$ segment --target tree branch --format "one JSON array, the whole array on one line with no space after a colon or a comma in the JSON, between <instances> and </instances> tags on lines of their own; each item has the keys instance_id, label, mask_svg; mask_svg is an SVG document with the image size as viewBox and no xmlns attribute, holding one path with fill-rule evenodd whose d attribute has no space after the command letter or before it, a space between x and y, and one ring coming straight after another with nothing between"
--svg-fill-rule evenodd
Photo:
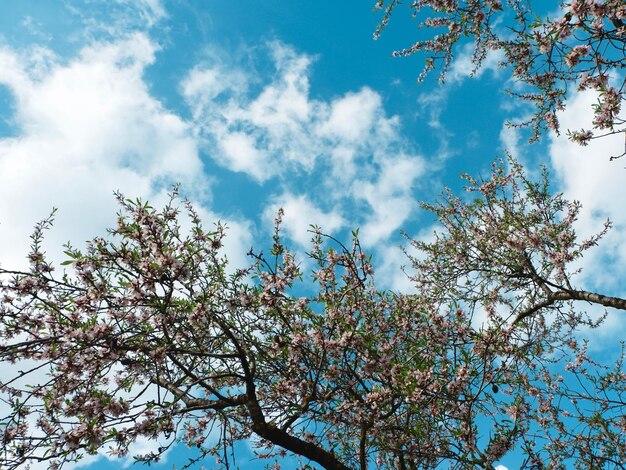
<instances>
[{"instance_id":1,"label":"tree branch","mask_svg":"<svg viewBox=\"0 0 626 470\"><path fill-rule=\"evenodd\" d=\"M272 424L266 422L261 408L257 402L253 401L249 401L247 405L250 416L253 422L251 427L254 432L261 437L285 449L310 460L318 463L327 470L352 470L341 462L340 462L334 454L314 444L293 436Z\"/></svg>"},{"instance_id":2,"label":"tree branch","mask_svg":"<svg viewBox=\"0 0 626 470\"><path fill-rule=\"evenodd\" d=\"M586 291L576 290L562 290L557 292L551 292L544 301L538 303L518 314L512 324L516 324L534 314L541 309L549 306L558 301L566 301L575 300L586 301L590 303L622 310L626 310L626 299L599 294Z\"/></svg>"}]
</instances>

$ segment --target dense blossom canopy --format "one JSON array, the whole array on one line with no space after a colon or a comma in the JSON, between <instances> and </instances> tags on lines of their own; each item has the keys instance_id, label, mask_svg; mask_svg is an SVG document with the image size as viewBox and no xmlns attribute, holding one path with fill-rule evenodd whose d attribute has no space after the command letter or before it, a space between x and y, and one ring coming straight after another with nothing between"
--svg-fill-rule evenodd
<instances>
[{"instance_id":1,"label":"dense blossom canopy","mask_svg":"<svg viewBox=\"0 0 626 470\"><path fill-rule=\"evenodd\" d=\"M468 192L462 199L448 192L440 202L431 206L441 225L432 243L413 241L421 254L413 257L415 294L401 294L376 290L372 265L355 236L349 247L315 229L308 263L315 265L304 279L296 257L282 243L279 212L271 253L251 253L252 268L231 272L222 251L224 227L205 230L191 204L178 207L176 190L163 210L118 196L121 209L116 227L105 237L94 238L83 251L67 246L67 270L60 273L47 260L41 244L52 219L41 222L33 233L29 272L0 269L0 358L7 364L0 383L2 426L0 462L8 470L42 460L53 469L86 453L128 454L130 444L142 436L162 443L158 451L137 458L154 461L177 440L195 448L206 465L235 466L230 448L237 441L252 438L258 454L278 467L284 453L299 456L303 469L312 461L326 469L403 468L493 468L502 457L514 451L521 456L520 468L598 468L626 462L626 378L621 357L613 366L594 363L577 331L583 326L596 326L602 319L584 314L589 302L626 311L626 300L577 289L569 266L603 235L579 241L572 227L580 207L548 192L547 182L530 182L517 163L497 162L489 180L468 179Z\"/></svg>"}]
</instances>

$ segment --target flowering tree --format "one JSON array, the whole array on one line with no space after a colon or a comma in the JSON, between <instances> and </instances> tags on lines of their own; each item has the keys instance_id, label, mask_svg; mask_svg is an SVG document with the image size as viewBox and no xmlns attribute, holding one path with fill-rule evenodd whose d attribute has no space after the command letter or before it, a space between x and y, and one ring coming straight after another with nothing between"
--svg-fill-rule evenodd
<instances>
[{"instance_id":1,"label":"flowering tree","mask_svg":"<svg viewBox=\"0 0 626 470\"><path fill-rule=\"evenodd\" d=\"M521 456L520 468L598 468L626 461L626 378L621 357L612 367L593 362L576 330L602 321L577 309L577 301L626 310L626 300L577 289L569 267L603 235L579 241L572 226L580 207L548 192L546 182L532 183L514 161L507 172L503 163L495 165L489 181L468 180L471 202L449 195L431 208L442 226L433 243L413 242L423 255L414 258L416 294L380 292L374 286L372 265L355 237L349 247L315 230L311 252L314 287L304 285L294 255L281 243L279 214L271 253L252 253L252 267L229 273L226 259L220 253L225 230L219 225L207 231L190 205L184 204L192 229L183 232L175 191L163 211L119 196L121 210L116 227L104 238L95 238L83 251L67 246L69 272L57 273L42 251L43 234L53 220L40 222L33 235L29 271L0 270L0 356L5 363L0 381L1 468L22 468L26 463L42 462L55 469L85 453L127 454L132 443L143 436L159 442L157 451L136 458L153 462L177 440L198 449L198 459L226 468L236 465L230 450L237 440L252 439L258 454L277 467L284 454L298 455L303 469L314 463L328 469L402 468L490 468L511 451ZM295 297L295 292L313 290L309 297Z\"/></svg>"},{"instance_id":2,"label":"flowering tree","mask_svg":"<svg viewBox=\"0 0 626 470\"><path fill-rule=\"evenodd\" d=\"M435 35L417 41L410 47L394 52L394 56L405 56L421 52L427 55L426 64L420 78L439 66L441 82L453 59L455 45L469 40L475 43L472 58L476 71L490 51L502 51L505 57L500 65L512 68L513 76L520 82L528 86L526 91L517 90L508 92L533 104L536 109L531 119L522 125L532 125L534 141L542 130L548 128L558 132L560 127L555 112L563 109L567 92L573 87L579 90L593 89L599 93L599 101L594 107L593 129L568 130L571 139L583 145L593 138L626 131L625 122L619 114L626 90L623 71L626 66L626 7L622 0L574 0L563 2L538 3L544 8L553 8L552 17L541 18L528 0L416 0L409 3L414 16L421 20L418 27L432 30ZM386 26L394 10L401 2L397 0L377 0L376 7L385 11L375 35L376 39Z\"/></svg>"}]
</instances>

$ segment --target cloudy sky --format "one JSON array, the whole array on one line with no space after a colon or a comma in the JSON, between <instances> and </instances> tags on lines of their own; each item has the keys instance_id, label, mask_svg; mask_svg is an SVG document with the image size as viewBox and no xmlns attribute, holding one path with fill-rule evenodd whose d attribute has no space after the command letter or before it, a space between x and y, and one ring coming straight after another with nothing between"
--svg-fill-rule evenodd
<instances>
[{"instance_id":1,"label":"cloudy sky","mask_svg":"<svg viewBox=\"0 0 626 470\"><path fill-rule=\"evenodd\" d=\"M408 14L398 14L379 41L371 39L379 17L372 11L373 1L314 2L183 0L25 0L2 3L0 19L0 262L4 267L23 265L33 225L58 207L57 223L48 236L48 253L60 258L60 246L69 240L77 246L103 231L115 218L114 190L160 204L173 183L181 182L181 192L195 202L206 221L223 220L229 227L227 252L234 265L244 265L249 247L265 248L278 207L285 208L284 229L291 245L302 254L307 249L309 223L341 238L359 227L363 245L375 256L379 287L406 290L412 288L400 268L403 264L401 229L417 237L431 234L433 219L419 209L419 200L432 200L446 185L457 186L460 172L487 176L490 162L508 150L535 172L543 162L551 169L556 189L584 203L579 231L592 234L608 216L616 225L603 244L584 261L581 284L615 294L622 293L626 262L625 226L626 174L622 161L610 163L608 157L623 150L623 137L603 139L583 149L552 135L529 147L526 133L505 128L505 120L523 117L529 111L503 93L511 77L497 67L498 57L489 57L477 77L470 78L469 50L461 50L444 87L431 80L419 86L420 57L393 59L391 53L410 44L416 29ZM592 95L571 96L561 127L577 129L589 120ZM619 339L625 331L617 317L610 317L610 326L595 334ZM103 457L87 468L124 468L125 461L108 462ZM185 451L173 450L163 468L170 468Z\"/></svg>"}]
</instances>

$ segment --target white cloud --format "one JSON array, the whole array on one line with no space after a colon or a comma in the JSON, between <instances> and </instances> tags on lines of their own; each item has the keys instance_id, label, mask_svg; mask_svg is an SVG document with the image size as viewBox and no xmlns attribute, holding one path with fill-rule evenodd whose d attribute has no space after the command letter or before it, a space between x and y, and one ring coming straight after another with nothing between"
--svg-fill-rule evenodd
<instances>
[{"instance_id":1,"label":"white cloud","mask_svg":"<svg viewBox=\"0 0 626 470\"><path fill-rule=\"evenodd\" d=\"M181 84L181 91L191 109L197 133L205 139L207 153L222 165L234 171L243 171L260 182L276 177L286 177L294 174L309 174L321 165L329 165L332 169L332 179L325 182L339 188L363 169L368 170L367 161L372 155L386 152L390 146L401 146L400 125L397 116L386 117L380 95L367 87L344 94L328 101L315 99L310 96L309 74L313 59L275 40L267 45L275 69L270 81L259 86L260 79L246 66L213 58L208 65L199 65L192 70Z\"/></svg>"},{"instance_id":2,"label":"white cloud","mask_svg":"<svg viewBox=\"0 0 626 470\"><path fill-rule=\"evenodd\" d=\"M248 110L242 110L241 119L248 119L255 126L264 128L271 133L276 133L275 137L279 138L289 132L297 132L303 123L308 123L314 104L308 100L309 83L307 72L312 61L307 55L298 55L290 48L276 42L270 46L277 71L280 75L280 79L264 88L255 100L251 102Z\"/></svg>"},{"instance_id":3,"label":"white cloud","mask_svg":"<svg viewBox=\"0 0 626 470\"><path fill-rule=\"evenodd\" d=\"M500 141L504 149L514 158L521 161L522 157L522 148L520 148L520 133L518 128L514 128L509 126L503 125L500 134Z\"/></svg>"},{"instance_id":4,"label":"white cloud","mask_svg":"<svg viewBox=\"0 0 626 470\"><path fill-rule=\"evenodd\" d=\"M403 246L384 245L377 250L377 255L378 265L376 268L376 281L378 289L389 289L395 292L408 294L415 293L415 289L414 284L409 277L410 267L410 261L403 250ZM402 270L408 268L408 273Z\"/></svg>"},{"instance_id":5,"label":"white cloud","mask_svg":"<svg viewBox=\"0 0 626 470\"><path fill-rule=\"evenodd\" d=\"M63 2L58 9L57 14L68 16L76 21L77 27L66 32L71 41L84 42L90 42L104 40L117 40L126 36L133 31L146 31L158 25L168 14L161 0L90 0L81 2ZM27 21L31 24L37 22L31 19Z\"/></svg>"},{"instance_id":6,"label":"white cloud","mask_svg":"<svg viewBox=\"0 0 626 470\"><path fill-rule=\"evenodd\" d=\"M320 130L322 135L327 136L332 139L341 142L358 143L367 138L374 128L375 120L381 112L381 100L380 95L368 88L364 88L356 93L348 93L332 102L330 108L330 114L325 122L321 123Z\"/></svg>"},{"instance_id":7,"label":"white cloud","mask_svg":"<svg viewBox=\"0 0 626 470\"><path fill-rule=\"evenodd\" d=\"M149 26L157 22L167 16L165 9L160 0L141 0L133 2L128 0L122 0L124 3L132 5L134 3L141 9L143 13L149 21Z\"/></svg>"},{"instance_id":8,"label":"white cloud","mask_svg":"<svg viewBox=\"0 0 626 470\"><path fill-rule=\"evenodd\" d=\"M0 197L4 203L0 206L0 258L4 267L23 263L33 225L47 215L54 205L59 208L55 229L50 233L49 246L56 247L71 239L78 245L102 231L113 222L117 208L111 191L118 189L132 197L161 199L168 186L175 182L183 182L183 191L192 198L207 200L210 192L199 155L196 140L189 125L151 96L142 76L145 67L154 61L155 44L144 35L137 33L124 40L111 43L96 43L82 50L77 57L65 63L36 49L31 55L18 53L8 48L0 49L0 84L7 87L15 99L15 112L12 118L19 133L15 137L0 139ZM48 58L43 66L41 56ZM237 228L246 229L235 222Z\"/></svg>"},{"instance_id":9,"label":"white cloud","mask_svg":"<svg viewBox=\"0 0 626 470\"><path fill-rule=\"evenodd\" d=\"M424 167L420 160L413 156L401 156L396 158L386 160L381 165L379 176L375 182L363 181L356 181L353 186L353 191L356 198L365 200L373 212L361 230L361 239L366 246L373 246L383 241L399 230L416 206L416 202L413 195L413 188L416 178L423 173Z\"/></svg>"},{"instance_id":10,"label":"white cloud","mask_svg":"<svg viewBox=\"0 0 626 470\"><path fill-rule=\"evenodd\" d=\"M263 180L267 177L264 169L269 166L268 153L256 147L254 137L243 132L233 132L224 136L221 140L219 144L224 156L228 162L230 170L245 172L259 180Z\"/></svg>"},{"instance_id":11,"label":"white cloud","mask_svg":"<svg viewBox=\"0 0 626 470\"><path fill-rule=\"evenodd\" d=\"M310 94L309 75L313 59L279 42L272 42L266 46L275 69L270 81L261 80L250 67L213 56L207 63L194 67L181 84L181 91L191 110L197 134L204 139L206 153L228 169L245 173L260 183L277 178L282 196L274 198L265 213L267 220L272 220L279 205L285 208L285 232L302 247L307 244L311 236L306 232L310 224L317 224L330 231L349 225L353 228L362 227L363 242L369 245L378 244L395 234L416 207L412 195L416 178L424 172L425 162L414 151L402 135L399 117L386 114L380 94L368 87L344 93L329 100L313 98ZM350 222L346 223L339 213L354 214ZM305 184L307 197L292 195L302 193ZM317 207L331 208L329 213Z\"/></svg>"},{"instance_id":12,"label":"white cloud","mask_svg":"<svg viewBox=\"0 0 626 470\"><path fill-rule=\"evenodd\" d=\"M207 139L207 153L232 171L243 171L259 181L263 181L287 170L300 168L311 169L317 154L315 138L311 131L313 116L321 111L312 109L320 104L309 99L308 69L311 60L308 56L296 54L291 48L276 42L269 45L276 71L274 79L263 87L258 94L250 95L248 89L251 83L258 79L252 72L238 67L215 62L211 66L194 68L181 84L181 90L191 109L198 133Z\"/></svg>"},{"instance_id":13,"label":"white cloud","mask_svg":"<svg viewBox=\"0 0 626 470\"><path fill-rule=\"evenodd\" d=\"M486 56L482 62L481 67L477 69L472 61L472 57L474 50L474 45L468 42L456 56L449 69L446 75L446 80L449 84L461 82L468 78L472 77L479 78L488 71L498 75L501 70L499 64L505 59L503 50L489 50Z\"/></svg>"},{"instance_id":14,"label":"white cloud","mask_svg":"<svg viewBox=\"0 0 626 470\"><path fill-rule=\"evenodd\" d=\"M432 133L436 136L439 144L437 151L437 158L440 162L445 160L459 151L449 144L454 141L454 133L447 128L443 123L441 117L447 106L450 87L442 85L437 88L435 88L427 93L420 94L417 101L418 108L418 116L425 120L426 124L432 129Z\"/></svg>"}]
</instances>

